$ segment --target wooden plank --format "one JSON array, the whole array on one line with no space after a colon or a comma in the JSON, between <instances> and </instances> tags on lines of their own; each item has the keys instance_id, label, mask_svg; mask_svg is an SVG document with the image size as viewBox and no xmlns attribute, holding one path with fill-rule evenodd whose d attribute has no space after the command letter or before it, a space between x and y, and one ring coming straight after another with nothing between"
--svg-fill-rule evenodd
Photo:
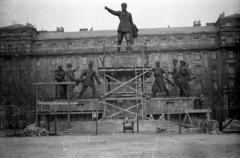
<instances>
[{"instance_id":1,"label":"wooden plank","mask_svg":"<svg viewBox=\"0 0 240 158\"><path fill-rule=\"evenodd\" d=\"M75 84L75 82L43 82L39 83L33 83L33 85L62 85Z\"/></svg>"},{"instance_id":2,"label":"wooden plank","mask_svg":"<svg viewBox=\"0 0 240 158\"><path fill-rule=\"evenodd\" d=\"M106 117L109 118L119 114L124 111L120 111L118 112L117 112L113 114L112 114L109 116ZM142 104L140 103L135 105L134 105L126 109L127 110L129 110L138 106ZM137 115L136 114L136 116L137 116Z\"/></svg>"},{"instance_id":3,"label":"wooden plank","mask_svg":"<svg viewBox=\"0 0 240 158\"><path fill-rule=\"evenodd\" d=\"M190 124L193 125L191 118L188 112L187 115L190 121Z\"/></svg>"},{"instance_id":4,"label":"wooden plank","mask_svg":"<svg viewBox=\"0 0 240 158\"><path fill-rule=\"evenodd\" d=\"M139 100L143 98L140 97L117 97L113 98L107 98L104 100Z\"/></svg>"},{"instance_id":5,"label":"wooden plank","mask_svg":"<svg viewBox=\"0 0 240 158\"><path fill-rule=\"evenodd\" d=\"M76 114L91 114L94 112L92 111L80 111L78 112L71 112L71 115ZM55 115L55 112L39 112L39 114L51 115ZM67 111L65 112L56 112L57 115L63 114L67 115ZM102 113L102 111L98 111L98 113Z\"/></svg>"},{"instance_id":6,"label":"wooden plank","mask_svg":"<svg viewBox=\"0 0 240 158\"><path fill-rule=\"evenodd\" d=\"M68 102L57 102L53 101L55 102L50 102L38 101L37 104L40 105L66 105L67 107L68 103ZM70 105L76 105L80 102L69 102L69 106Z\"/></svg>"},{"instance_id":7,"label":"wooden plank","mask_svg":"<svg viewBox=\"0 0 240 158\"><path fill-rule=\"evenodd\" d=\"M210 109L188 109L184 111L187 113L210 113L213 111Z\"/></svg>"},{"instance_id":8,"label":"wooden plank","mask_svg":"<svg viewBox=\"0 0 240 158\"><path fill-rule=\"evenodd\" d=\"M184 100L191 101L192 101L196 98L194 97L176 97L174 98L151 98L151 100L155 100L164 101L179 101L181 100L186 101Z\"/></svg>"}]
</instances>

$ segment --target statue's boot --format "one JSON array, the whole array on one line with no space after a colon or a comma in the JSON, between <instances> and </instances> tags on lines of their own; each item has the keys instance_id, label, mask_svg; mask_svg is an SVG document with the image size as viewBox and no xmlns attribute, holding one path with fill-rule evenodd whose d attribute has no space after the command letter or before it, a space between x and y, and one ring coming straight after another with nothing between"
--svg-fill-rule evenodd
<instances>
[{"instance_id":1,"label":"statue's boot","mask_svg":"<svg viewBox=\"0 0 240 158\"><path fill-rule=\"evenodd\" d=\"M114 53L117 54L120 52L120 47L117 47L117 51ZM116 45L119 46L121 45Z\"/></svg>"},{"instance_id":2,"label":"statue's boot","mask_svg":"<svg viewBox=\"0 0 240 158\"><path fill-rule=\"evenodd\" d=\"M127 48L126 48L128 53L132 52L131 51L131 49L130 42L127 42Z\"/></svg>"}]
</instances>

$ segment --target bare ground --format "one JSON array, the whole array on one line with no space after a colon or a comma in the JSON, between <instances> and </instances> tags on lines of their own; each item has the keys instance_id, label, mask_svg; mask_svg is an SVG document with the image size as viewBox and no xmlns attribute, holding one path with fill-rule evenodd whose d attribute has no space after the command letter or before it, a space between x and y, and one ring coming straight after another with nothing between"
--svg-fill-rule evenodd
<instances>
[{"instance_id":1,"label":"bare ground","mask_svg":"<svg viewBox=\"0 0 240 158\"><path fill-rule=\"evenodd\" d=\"M88 135L66 136L36 137L0 137L0 157L3 158L162 158L160 157L169 158L240 158L240 134L224 134L220 135L200 134L165 134L125 134L103 135Z\"/></svg>"}]
</instances>

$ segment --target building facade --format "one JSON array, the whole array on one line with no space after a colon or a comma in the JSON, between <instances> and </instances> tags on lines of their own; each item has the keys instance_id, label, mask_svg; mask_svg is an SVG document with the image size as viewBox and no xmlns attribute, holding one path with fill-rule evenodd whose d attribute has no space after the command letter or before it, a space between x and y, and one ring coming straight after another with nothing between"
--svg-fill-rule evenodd
<instances>
[{"instance_id":1,"label":"building facade","mask_svg":"<svg viewBox=\"0 0 240 158\"><path fill-rule=\"evenodd\" d=\"M215 23L207 23L206 26L201 26L201 21L195 21L192 26L188 27L139 29L139 34L135 41L132 52L139 55L143 49L146 55L144 59L139 56L134 64L140 64L145 60L148 67L155 66L155 61L160 61L162 67L170 71L173 69L172 59L184 60L188 63L188 67L197 78L190 82L191 92L191 96L200 96L202 93L209 101L215 92L219 92L223 97L221 108L230 108L238 105L236 103L238 99L235 94L240 91L238 89L239 84L236 79L239 73L239 60L240 14L236 14L228 16L221 14ZM102 74L98 71L101 66L101 61L103 54L104 46L109 47L113 46L117 44L117 34L116 30L93 31L81 30L77 32L64 32L64 28L57 28L57 31L38 31L30 24L24 25L17 24L0 28L0 51L1 97L1 103L4 104L8 101L17 106L17 104L25 104L27 96L34 93L33 83L44 82L54 82L54 73L58 66L62 65L65 70L67 63L71 63L74 69L79 66L79 70L74 73L78 79L83 69L87 68L89 60L94 61L94 69L96 69L103 83ZM123 40L122 47L123 57L124 63L132 64L133 58L125 53L126 42ZM150 76L146 81L146 91L151 94L151 87L153 83L154 77ZM47 95L52 94L53 88L42 88L42 93ZM34 94L28 104L27 110L33 110L34 98ZM109 65L114 67L114 63L120 62L109 57L106 61ZM97 87L97 96L102 95L103 84ZM73 89L76 97L80 91L81 85ZM207 106L213 107L218 105L217 101L209 102ZM89 88L84 95L84 98L92 94ZM167 82L167 86L171 91L172 87ZM127 76L132 74L120 74L120 76ZM119 77L123 81L129 78ZM30 89L25 92L26 86ZM112 49L106 51L115 51ZM19 98L14 96L20 96Z\"/></svg>"}]
</instances>

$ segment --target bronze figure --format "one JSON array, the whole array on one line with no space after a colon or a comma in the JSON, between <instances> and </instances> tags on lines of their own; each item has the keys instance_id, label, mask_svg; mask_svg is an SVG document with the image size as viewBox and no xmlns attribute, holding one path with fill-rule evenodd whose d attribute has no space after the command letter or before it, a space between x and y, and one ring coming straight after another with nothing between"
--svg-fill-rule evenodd
<instances>
[{"instance_id":1,"label":"bronze figure","mask_svg":"<svg viewBox=\"0 0 240 158\"><path fill-rule=\"evenodd\" d=\"M93 61L90 61L88 65L88 69L85 69L82 73L80 77L79 81L82 81L83 82L83 86L80 93L79 94L79 98L81 97L84 92L85 92L88 87L91 87L92 91L92 97L95 97L95 92L94 77L95 79L96 80L98 84L102 84L101 83L97 75L95 70L93 70ZM85 79L82 78L85 77Z\"/></svg>"},{"instance_id":2,"label":"bronze figure","mask_svg":"<svg viewBox=\"0 0 240 158\"><path fill-rule=\"evenodd\" d=\"M127 8L127 4L125 3L121 3L122 11L116 11L109 9L111 8L105 7L105 8L107 11L114 15L119 17L120 21L117 32L118 32L118 38L117 45L119 46L116 53L119 53L120 51L120 46L122 42L123 37L124 35L127 43L127 51L130 52L131 48L130 49L131 40L133 41L132 37L131 36L131 24L134 29L134 26L133 21L131 13L130 13L126 10ZM135 25L135 30L137 30L138 31L136 26Z\"/></svg>"},{"instance_id":3,"label":"bronze figure","mask_svg":"<svg viewBox=\"0 0 240 158\"><path fill-rule=\"evenodd\" d=\"M58 82L65 82L66 80L65 81L65 76L66 74L61 65L59 67L58 65L58 70L55 71L55 74L54 79ZM56 88L56 97L57 99L66 98L66 96L67 86L65 85L57 85Z\"/></svg>"},{"instance_id":4,"label":"bronze figure","mask_svg":"<svg viewBox=\"0 0 240 158\"><path fill-rule=\"evenodd\" d=\"M66 81L69 82L76 82L76 78L75 77L74 72L78 70L79 67L75 68L77 69L72 69L72 64L70 63L67 64L66 77ZM69 86L68 84L69 88L69 97L72 98L73 96L73 89L75 85L70 84Z\"/></svg>"},{"instance_id":5,"label":"bronze figure","mask_svg":"<svg viewBox=\"0 0 240 158\"><path fill-rule=\"evenodd\" d=\"M165 91L165 92L169 98L170 96L170 94L167 88L166 87L164 80L164 75L163 77L164 72L166 75L167 73L164 69L160 67L160 63L158 60L156 63L156 68L153 68L152 70L154 73L155 80L153 85L152 88L152 92L153 92L152 96L153 98L155 97L157 92L160 92Z\"/></svg>"}]
</instances>

